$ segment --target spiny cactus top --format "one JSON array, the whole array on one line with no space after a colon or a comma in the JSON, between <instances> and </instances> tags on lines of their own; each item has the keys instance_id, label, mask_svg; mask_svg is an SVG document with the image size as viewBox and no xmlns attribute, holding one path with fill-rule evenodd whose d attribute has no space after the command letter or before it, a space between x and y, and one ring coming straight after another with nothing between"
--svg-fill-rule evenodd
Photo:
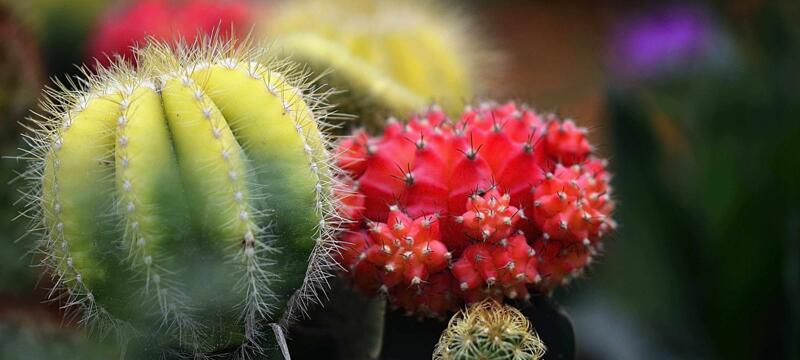
<instances>
[{"instance_id":1,"label":"spiny cactus top","mask_svg":"<svg viewBox=\"0 0 800 360\"><path fill-rule=\"evenodd\" d=\"M472 305L467 309L461 311L452 318L435 349L433 360L470 360L474 359L497 360L539 360L544 354L547 349L534 330L526 317L515 308L498 303L492 300L487 300Z\"/></svg>"},{"instance_id":2,"label":"spiny cactus top","mask_svg":"<svg viewBox=\"0 0 800 360\"><path fill-rule=\"evenodd\" d=\"M57 285L52 292L68 306L78 306L82 321L99 326L101 330L130 328L134 332L157 334L158 339L194 353L239 346L240 352L257 351L261 332L269 323L282 325L316 298L315 290L327 276L337 219L332 209L332 182L337 169L330 162L324 133L326 108L321 95L303 84L304 75L296 73L292 66L270 59L261 48L240 40L238 46L208 38L192 44L170 45L155 43L137 52L138 69L120 63L72 84L84 90L69 90L65 85L50 91L41 116L33 121L36 131L31 137L33 165L28 174L33 184L30 213L42 235L41 250Z\"/></svg>"},{"instance_id":3,"label":"spiny cactus top","mask_svg":"<svg viewBox=\"0 0 800 360\"><path fill-rule=\"evenodd\" d=\"M270 33L277 36L279 46L299 61L308 62L314 69L331 70L325 80L347 91L343 94L354 109L346 109L362 116L364 121L381 121L388 111L396 115L417 112L434 100L449 110L456 111L472 98L480 86L482 75L488 72L487 68L478 69L478 64L488 59L485 51L479 50L479 36L472 36L464 18L451 8L414 0L307 0L287 2L269 20ZM377 113L382 113L379 118L375 118Z\"/></svg>"},{"instance_id":4,"label":"spiny cactus top","mask_svg":"<svg viewBox=\"0 0 800 360\"><path fill-rule=\"evenodd\" d=\"M602 236L616 226L610 217L613 207L605 161L595 157L583 130L570 121L561 121L552 115L541 115L512 103L496 105L486 103L476 108L467 108L457 122L451 122L439 108L415 117L406 124L391 122L380 137L371 138L362 131L340 142L340 165L347 172L354 191L345 200L343 215L355 220L341 240L345 248L340 259L349 268L357 286L366 292L388 294L392 303L412 312L438 317L456 309L462 301L473 302L488 297L528 298L530 288L546 292L581 272L600 248Z\"/></svg>"}]
</instances>

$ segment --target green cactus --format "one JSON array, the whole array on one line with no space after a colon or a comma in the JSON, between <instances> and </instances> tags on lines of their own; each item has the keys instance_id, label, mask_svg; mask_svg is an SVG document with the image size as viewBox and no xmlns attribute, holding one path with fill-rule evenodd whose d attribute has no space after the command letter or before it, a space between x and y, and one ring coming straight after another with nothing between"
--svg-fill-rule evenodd
<instances>
[{"instance_id":1,"label":"green cactus","mask_svg":"<svg viewBox=\"0 0 800 360\"><path fill-rule=\"evenodd\" d=\"M64 85L50 90L30 140L32 152L30 207L40 233L43 257L58 286L51 292L69 307L78 307L82 321L103 333L113 330L126 336L149 332L158 342L194 354L235 348L243 355L260 352L265 328L277 331L314 301L333 264L329 256L339 222L333 209L333 183L336 171L328 155L325 95L303 84L304 77L291 66L269 58L263 49L244 40L235 45L205 38L191 45L153 43L137 52L138 68L134 70L122 62L79 81L84 91L69 91Z\"/></svg>"},{"instance_id":2,"label":"green cactus","mask_svg":"<svg viewBox=\"0 0 800 360\"><path fill-rule=\"evenodd\" d=\"M359 115L366 124L378 129L386 115L408 115L436 102L448 111L460 111L481 89L487 77L486 63L493 57L484 49L480 37L470 31L471 27L460 13L450 8L416 0L387 1L383 0L306 0L287 3L278 8L267 24L267 33L277 38L277 48L314 69L328 84L346 90L338 95L347 112Z\"/></svg>"},{"instance_id":3,"label":"green cactus","mask_svg":"<svg viewBox=\"0 0 800 360\"><path fill-rule=\"evenodd\" d=\"M467 309L460 312L452 318L436 346L433 360L535 360L539 359L544 355L546 348L534 330L526 317L518 310L510 306L498 303L490 299L472 305Z\"/></svg>"}]
</instances>

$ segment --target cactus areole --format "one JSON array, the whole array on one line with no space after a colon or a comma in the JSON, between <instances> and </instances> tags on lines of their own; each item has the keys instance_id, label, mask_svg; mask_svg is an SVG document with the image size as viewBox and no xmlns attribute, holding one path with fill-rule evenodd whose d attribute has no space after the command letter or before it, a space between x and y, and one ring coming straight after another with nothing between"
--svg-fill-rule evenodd
<instances>
[{"instance_id":1,"label":"cactus areole","mask_svg":"<svg viewBox=\"0 0 800 360\"><path fill-rule=\"evenodd\" d=\"M33 147L31 207L42 235L40 247L57 286L52 292L68 306L78 307L81 320L98 330L150 335L192 354L235 348L243 355L260 352L261 339L302 311L309 302L316 300L315 290L323 284L332 264L330 252L337 221L332 208L335 165L330 163L325 135L323 95L305 86L292 66L269 59L262 48L241 40L235 45L205 38L192 44L169 45L156 43L137 51L138 69L120 62L82 80L84 90L67 90L64 86L50 90L30 141Z\"/></svg>"},{"instance_id":2,"label":"cactus areole","mask_svg":"<svg viewBox=\"0 0 800 360\"><path fill-rule=\"evenodd\" d=\"M348 174L346 181L351 184L341 213L354 221L340 240L344 249L340 259L357 286L369 294L387 294L392 303L412 314L440 317L457 309L462 302L474 302L489 297L528 298L531 289L546 292L580 274L600 248L602 236L615 228L610 216L614 206L610 196L609 174L605 171L605 161L595 157L583 130L570 121L561 121L552 115L544 116L512 103L501 105L488 103L475 108L467 108L458 121L450 121L439 108L415 117L407 123L391 122L381 136L372 138L362 132L341 140L339 164Z\"/></svg>"}]
</instances>

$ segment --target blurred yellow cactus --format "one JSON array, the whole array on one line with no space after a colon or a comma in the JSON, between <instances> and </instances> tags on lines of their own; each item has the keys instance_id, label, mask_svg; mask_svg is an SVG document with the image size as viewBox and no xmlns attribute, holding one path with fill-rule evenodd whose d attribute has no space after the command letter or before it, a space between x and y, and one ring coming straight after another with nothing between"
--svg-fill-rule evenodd
<instances>
[{"instance_id":1,"label":"blurred yellow cactus","mask_svg":"<svg viewBox=\"0 0 800 360\"><path fill-rule=\"evenodd\" d=\"M346 105L341 109L359 115L366 123L378 121L388 115L403 116L435 103L450 111L458 111L480 91L483 82L477 71L479 64L489 59L488 52L479 49L482 42L469 35L467 23L457 11L427 2L409 0L397 1L371 0L306 0L298 2L288 2L276 11L268 26L268 32L277 37L278 47L299 61L305 62L318 73L325 74L325 82L345 91L342 95L346 100L332 102Z\"/></svg>"}]
</instances>

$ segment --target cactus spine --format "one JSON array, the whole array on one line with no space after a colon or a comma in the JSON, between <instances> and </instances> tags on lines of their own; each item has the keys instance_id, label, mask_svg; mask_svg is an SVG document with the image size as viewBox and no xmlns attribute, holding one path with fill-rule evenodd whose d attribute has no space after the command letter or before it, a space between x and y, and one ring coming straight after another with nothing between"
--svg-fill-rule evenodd
<instances>
[{"instance_id":1,"label":"cactus spine","mask_svg":"<svg viewBox=\"0 0 800 360\"><path fill-rule=\"evenodd\" d=\"M475 359L498 360L534 360L539 359L544 355L546 348L532 327L527 318L515 308L489 300L485 300L457 313L450 321L447 328L442 335L433 355L433 360L460 360Z\"/></svg>"},{"instance_id":2,"label":"cactus spine","mask_svg":"<svg viewBox=\"0 0 800 360\"><path fill-rule=\"evenodd\" d=\"M478 37L470 34L463 18L449 9L425 2L412 1L354 0L322 1L307 0L288 3L278 9L269 22L268 32L277 36L279 47L299 61L305 62L320 72L331 69L324 80L347 91L340 95L349 99L338 103L350 104L348 111L362 116L364 121L381 122L386 115L407 115L421 110L432 101L439 102L446 110L457 111L479 91L485 76L478 76L478 66L489 58L480 48Z\"/></svg>"},{"instance_id":3,"label":"cactus spine","mask_svg":"<svg viewBox=\"0 0 800 360\"><path fill-rule=\"evenodd\" d=\"M261 351L262 330L270 324L284 325L317 298L316 291L326 281L331 265L332 240L339 222L332 205L336 167L329 161L324 94L307 86L292 65L269 58L262 48L240 40L238 45L207 38L188 45L170 46L156 42L137 52L137 70L121 62L79 81L85 90L73 91L62 85L50 91L29 141L32 147L30 210L42 235L40 247L57 285L52 294L62 298L67 307L79 306L83 321L100 329L155 333L159 342L175 345L183 351L195 354L237 346L242 355Z\"/></svg>"}]
</instances>

